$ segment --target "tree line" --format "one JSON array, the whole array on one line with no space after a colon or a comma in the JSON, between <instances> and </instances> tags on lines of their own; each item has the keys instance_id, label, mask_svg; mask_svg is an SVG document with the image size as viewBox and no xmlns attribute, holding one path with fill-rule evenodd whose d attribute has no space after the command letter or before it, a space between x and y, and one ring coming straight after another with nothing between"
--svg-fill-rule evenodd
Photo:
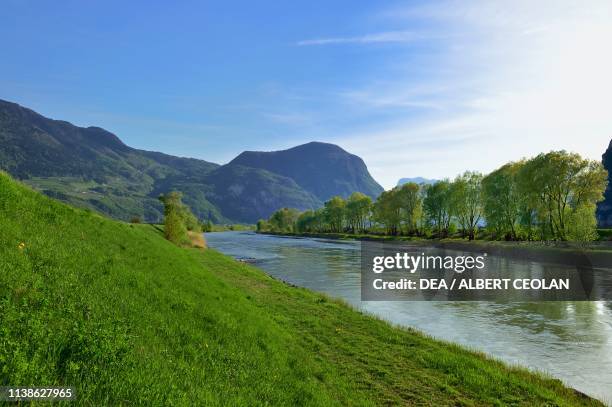
<instances>
[{"instance_id":1,"label":"tree line","mask_svg":"<svg viewBox=\"0 0 612 407\"><path fill-rule=\"evenodd\" d=\"M577 154L564 151L551 151L532 158L506 164L487 175L469 170L452 180L446 179L430 184L408 183L383 192L375 201L357 191L346 199L336 196L327 201L322 208L300 212L291 208L283 208L273 213L269 220L259 220L256 230L265 232L377 234L444 238L454 236L472 239L485 236L498 240L536 240L591 241L597 238L595 209L597 202L601 201L607 184L607 173L601 163L583 158Z\"/></svg>"}]
</instances>

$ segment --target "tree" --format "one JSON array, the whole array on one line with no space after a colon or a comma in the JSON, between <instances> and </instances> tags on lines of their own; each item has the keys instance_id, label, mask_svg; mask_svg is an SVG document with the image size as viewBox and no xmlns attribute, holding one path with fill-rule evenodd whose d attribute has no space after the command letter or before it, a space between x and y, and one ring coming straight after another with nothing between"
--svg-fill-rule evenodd
<instances>
[{"instance_id":1,"label":"tree","mask_svg":"<svg viewBox=\"0 0 612 407\"><path fill-rule=\"evenodd\" d=\"M423 201L423 207L429 221L437 232L437 237L442 237L447 235L452 215L452 209L450 193L450 182L447 180L443 180L431 185L427 185L425 188L425 197Z\"/></svg>"},{"instance_id":2,"label":"tree","mask_svg":"<svg viewBox=\"0 0 612 407\"><path fill-rule=\"evenodd\" d=\"M397 192L397 198L400 208L400 215L406 227L406 233L411 234L418 233L418 229L417 222L422 211L422 199L419 185L415 183L411 182L402 185Z\"/></svg>"},{"instance_id":3,"label":"tree","mask_svg":"<svg viewBox=\"0 0 612 407\"><path fill-rule=\"evenodd\" d=\"M256 227L257 232L267 232L271 230L269 222L263 219L261 219L257 222Z\"/></svg>"},{"instance_id":4,"label":"tree","mask_svg":"<svg viewBox=\"0 0 612 407\"><path fill-rule=\"evenodd\" d=\"M491 230L498 236L503 236L508 240L516 240L518 237L517 227L521 216L521 210L524 206L523 197L519 191L517 181L517 173L524 164L523 162L505 164L482 179L482 191L483 211L487 226Z\"/></svg>"},{"instance_id":5,"label":"tree","mask_svg":"<svg viewBox=\"0 0 612 407\"><path fill-rule=\"evenodd\" d=\"M297 209L291 208L283 208L273 213L269 220L269 223L272 231L279 232L292 232L296 221L298 217L299 213Z\"/></svg>"},{"instance_id":6,"label":"tree","mask_svg":"<svg viewBox=\"0 0 612 407\"><path fill-rule=\"evenodd\" d=\"M573 233L572 227L579 224L589 224L585 221L581 221L576 217L595 217L595 212L583 209L593 207L599 201L603 199L603 195L607 182L607 174L601 163L581 158L578 154L561 151L552 151L545 154L541 154L527 161L518 173L519 187L532 207L540 227L542 239L549 237L556 240L568 240Z\"/></svg>"},{"instance_id":7,"label":"tree","mask_svg":"<svg viewBox=\"0 0 612 407\"><path fill-rule=\"evenodd\" d=\"M376 201L373 206L373 212L374 220L382 225L385 229L387 234L393 235L397 235L399 230L401 219L401 207L399 198L398 189L396 188L388 191L383 191Z\"/></svg>"},{"instance_id":8,"label":"tree","mask_svg":"<svg viewBox=\"0 0 612 407\"><path fill-rule=\"evenodd\" d=\"M187 231L201 232L199 222L188 207L182 203L182 193L175 191L159 196L159 200L164 204L164 233L166 238L176 244L185 244L189 242Z\"/></svg>"},{"instance_id":9,"label":"tree","mask_svg":"<svg viewBox=\"0 0 612 407\"><path fill-rule=\"evenodd\" d=\"M480 173L468 171L459 176L450 184L449 193L450 204L452 208L452 212L457 219L462 229L463 236L467 235L470 241L474 239L477 226L482 216L482 205L481 188L482 176Z\"/></svg>"},{"instance_id":10,"label":"tree","mask_svg":"<svg viewBox=\"0 0 612 407\"><path fill-rule=\"evenodd\" d=\"M298 217L296 221L296 231L301 233L306 232L315 232L317 224L317 219L314 211L308 210L301 213Z\"/></svg>"},{"instance_id":11,"label":"tree","mask_svg":"<svg viewBox=\"0 0 612 407\"><path fill-rule=\"evenodd\" d=\"M343 226L345 217L345 211L346 203L343 198L339 196L335 196L326 202L325 201L324 212L324 217L326 222L329 226L331 231L339 233L343 230Z\"/></svg>"},{"instance_id":12,"label":"tree","mask_svg":"<svg viewBox=\"0 0 612 407\"><path fill-rule=\"evenodd\" d=\"M203 223L201 227L203 232L212 232L213 228L213 225L210 219L207 220L207 221Z\"/></svg>"},{"instance_id":13,"label":"tree","mask_svg":"<svg viewBox=\"0 0 612 407\"><path fill-rule=\"evenodd\" d=\"M346 203L346 219L348 226L354 234L357 231L363 232L366 227L366 222L371 210L372 202L371 197L359 192L355 192L350 195Z\"/></svg>"}]
</instances>

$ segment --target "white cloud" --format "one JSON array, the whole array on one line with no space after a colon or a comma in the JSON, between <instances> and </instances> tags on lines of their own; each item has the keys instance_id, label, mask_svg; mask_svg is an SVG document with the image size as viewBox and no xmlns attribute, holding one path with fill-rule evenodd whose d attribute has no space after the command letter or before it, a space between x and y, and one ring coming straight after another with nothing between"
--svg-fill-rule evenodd
<instances>
[{"instance_id":1,"label":"white cloud","mask_svg":"<svg viewBox=\"0 0 612 407\"><path fill-rule=\"evenodd\" d=\"M417 33L410 31L387 31L359 36L349 37L341 37L323 38L304 40L297 42L296 45L301 46L325 45L346 44L360 44L383 43L405 43L412 42L426 38L423 34Z\"/></svg>"},{"instance_id":2,"label":"white cloud","mask_svg":"<svg viewBox=\"0 0 612 407\"><path fill-rule=\"evenodd\" d=\"M567 1L541 2L526 1L498 2L477 2L447 2L385 13L385 18L410 24L415 20L430 27L438 27L440 37L445 36L444 44L425 57L411 55L403 74L398 74L398 66L393 66L393 78L382 86L373 82L343 92L340 103L354 102L363 110L386 112L392 109L405 109L405 119L382 122L361 131L353 129L349 135L336 139L340 144L364 158L376 179L389 188L401 177L422 176L436 178L455 175L465 170L489 171L508 161L554 149L567 149L598 160L612 137L612 55L609 51L612 38L612 3L606 1L582 3ZM419 64L430 69L429 75L414 76L414 66Z\"/></svg>"}]
</instances>

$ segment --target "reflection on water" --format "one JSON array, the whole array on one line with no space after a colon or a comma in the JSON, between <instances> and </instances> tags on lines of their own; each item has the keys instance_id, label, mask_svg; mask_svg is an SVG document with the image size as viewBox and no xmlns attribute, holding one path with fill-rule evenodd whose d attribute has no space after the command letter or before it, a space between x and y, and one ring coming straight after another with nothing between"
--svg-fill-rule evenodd
<instances>
[{"instance_id":1,"label":"reflection on water","mask_svg":"<svg viewBox=\"0 0 612 407\"><path fill-rule=\"evenodd\" d=\"M306 238L289 238L255 234L251 232L219 232L206 235L209 246L236 258L248 257L256 259L256 265L271 275L291 283L344 299L352 305L384 318L393 323L417 328L433 336L461 344L488 353L505 361L548 372L578 390L607 401L612 401L612 302L516 302L506 303L484 302L442 302L360 301L360 243ZM517 269L538 271L556 266L512 259L499 258L492 263L500 272ZM612 271L610 271L606 284L612 284Z\"/></svg>"}]
</instances>

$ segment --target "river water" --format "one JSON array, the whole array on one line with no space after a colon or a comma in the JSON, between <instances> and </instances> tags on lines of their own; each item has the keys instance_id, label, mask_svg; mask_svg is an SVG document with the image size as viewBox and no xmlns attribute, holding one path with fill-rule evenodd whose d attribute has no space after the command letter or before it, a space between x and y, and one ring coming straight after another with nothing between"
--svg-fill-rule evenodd
<instances>
[{"instance_id":1,"label":"river water","mask_svg":"<svg viewBox=\"0 0 612 407\"><path fill-rule=\"evenodd\" d=\"M293 238L256 234L252 232L217 232L206 234L207 243L212 248L234 257L255 259L255 265L276 278L343 299L354 306L399 325L414 327L434 337L461 344L469 348L487 353L510 364L515 364L546 372L562 380L568 385L608 403L612 403L612 302L516 302L506 303L484 302L372 301L361 301L360 270L360 242L308 238ZM525 267L525 262L518 258L496 263L503 267ZM612 282L612 270L610 270L608 282Z\"/></svg>"}]
</instances>

